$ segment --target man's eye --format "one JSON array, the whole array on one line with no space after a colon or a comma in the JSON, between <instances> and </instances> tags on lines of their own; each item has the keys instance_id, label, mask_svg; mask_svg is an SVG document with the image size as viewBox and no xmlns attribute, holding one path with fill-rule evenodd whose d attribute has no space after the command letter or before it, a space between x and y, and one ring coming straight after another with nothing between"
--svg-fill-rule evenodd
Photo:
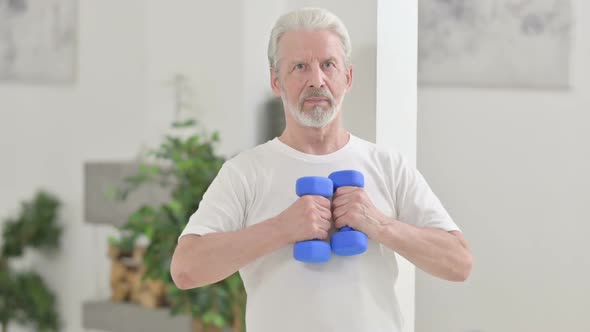
<instances>
[{"instance_id":1,"label":"man's eye","mask_svg":"<svg viewBox=\"0 0 590 332\"><path fill-rule=\"evenodd\" d=\"M334 67L334 63L330 62L326 62L324 66L327 68L330 68Z\"/></svg>"},{"instance_id":2,"label":"man's eye","mask_svg":"<svg viewBox=\"0 0 590 332\"><path fill-rule=\"evenodd\" d=\"M296 64L294 68L296 70L300 70L304 69L304 64Z\"/></svg>"}]
</instances>

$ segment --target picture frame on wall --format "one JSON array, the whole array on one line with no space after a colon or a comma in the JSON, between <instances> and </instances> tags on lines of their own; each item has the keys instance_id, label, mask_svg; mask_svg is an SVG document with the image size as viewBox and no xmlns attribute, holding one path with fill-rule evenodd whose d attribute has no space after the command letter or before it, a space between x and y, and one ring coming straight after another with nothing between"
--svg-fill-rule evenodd
<instances>
[{"instance_id":1,"label":"picture frame on wall","mask_svg":"<svg viewBox=\"0 0 590 332\"><path fill-rule=\"evenodd\" d=\"M76 81L77 71L78 5L76 0L0 0L0 82L22 82L56 84L71 84Z\"/></svg>"},{"instance_id":2,"label":"picture frame on wall","mask_svg":"<svg viewBox=\"0 0 590 332\"><path fill-rule=\"evenodd\" d=\"M570 82L570 61L572 18L572 5L570 0L419 0L419 59L418 80L421 85L452 85L486 87L501 87L555 89L569 88Z\"/></svg>"}]
</instances>

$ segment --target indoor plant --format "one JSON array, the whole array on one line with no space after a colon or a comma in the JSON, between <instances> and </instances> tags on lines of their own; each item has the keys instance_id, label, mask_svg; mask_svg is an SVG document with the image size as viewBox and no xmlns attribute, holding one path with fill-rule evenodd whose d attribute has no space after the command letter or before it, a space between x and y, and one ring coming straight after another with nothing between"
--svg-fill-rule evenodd
<instances>
[{"instance_id":1,"label":"indoor plant","mask_svg":"<svg viewBox=\"0 0 590 332\"><path fill-rule=\"evenodd\" d=\"M60 203L56 197L40 190L31 202L23 202L20 214L15 218L9 218L4 222L3 239L0 256L0 321L3 332L7 331L9 323L13 321L25 325L32 325L36 331L58 331L60 327L60 319L56 309L56 298L37 273L30 271L14 271L9 264L9 259L17 258L24 254L26 247L31 247L39 250L54 249L58 247L62 229L57 224L57 220Z\"/></svg>"},{"instance_id":2,"label":"indoor plant","mask_svg":"<svg viewBox=\"0 0 590 332\"><path fill-rule=\"evenodd\" d=\"M141 236L146 237L148 243L143 260L145 268L145 278L163 281L167 287L167 303L171 308L173 314L182 313L191 314L195 322L195 329L214 327L219 328L232 327L235 332L244 330L244 313L246 296L241 279L237 273L215 284L186 291L176 289L170 275L170 266L171 258L179 236L201 200L204 193L217 174L225 160L215 153L214 145L219 139L217 133L211 135L196 132L196 123L193 119L172 125L177 134L168 134L158 148L148 153L148 161L142 162L136 175L127 178L125 186L119 190L119 198L123 199L136 188L148 183L158 183L167 188L171 188L171 200L157 206L145 205L133 213L121 230L124 235L122 239L113 243L128 244Z\"/></svg>"}]
</instances>

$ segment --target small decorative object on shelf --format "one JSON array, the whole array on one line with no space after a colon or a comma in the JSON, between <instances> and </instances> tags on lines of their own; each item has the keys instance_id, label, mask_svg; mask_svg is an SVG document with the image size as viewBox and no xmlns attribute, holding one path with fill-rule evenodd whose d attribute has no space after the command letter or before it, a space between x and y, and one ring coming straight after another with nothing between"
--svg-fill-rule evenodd
<instances>
[{"instance_id":1,"label":"small decorative object on shelf","mask_svg":"<svg viewBox=\"0 0 590 332\"><path fill-rule=\"evenodd\" d=\"M123 251L116 243L109 246L108 254L112 261L111 276L111 287L112 291L111 300L114 302L130 302L152 309L166 305L165 304L166 286L162 280L157 280L149 278L145 278L145 269L143 261L146 250L146 246L139 245L134 247L132 251Z\"/></svg>"}]
</instances>

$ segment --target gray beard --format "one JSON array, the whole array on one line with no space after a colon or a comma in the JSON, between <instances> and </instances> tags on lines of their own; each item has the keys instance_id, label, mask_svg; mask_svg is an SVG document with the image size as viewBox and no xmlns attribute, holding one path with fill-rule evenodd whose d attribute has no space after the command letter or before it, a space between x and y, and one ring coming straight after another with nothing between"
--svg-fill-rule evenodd
<instances>
[{"instance_id":1,"label":"gray beard","mask_svg":"<svg viewBox=\"0 0 590 332\"><path fill-rule=\"evenodd\" d=\"M332 107L328 109L324 109L320 106L315 106L309 111L304 111L302 106L300 107L293 107L292 105L288 105L287 108L290 113L300 125L304 127L317 128L321 128L326 126L331 123L338 113L339 109L336 107Z\"/></svg>"}]
</instances>

